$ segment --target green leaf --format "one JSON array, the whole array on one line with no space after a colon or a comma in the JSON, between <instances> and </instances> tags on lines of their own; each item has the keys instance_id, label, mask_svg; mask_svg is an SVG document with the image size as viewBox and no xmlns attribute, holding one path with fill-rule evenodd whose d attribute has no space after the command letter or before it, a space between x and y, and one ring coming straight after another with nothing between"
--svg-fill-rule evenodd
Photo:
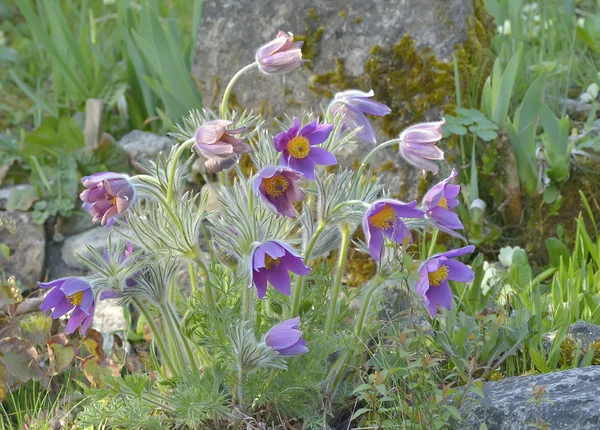
<instances>
[{"instance_id":1,"label":"green leaf","mask_svg":"<svg viewBox=\"0 0 600 430\"><path fill-rule=\"evenodd\" d=\"M568 265L570 261L570 254L568 249L559 239L551 237L546 240L546 245L548 252L550 260L551 265L556 268L560 268L560 261L562 257L563 264Z\"/></svg>"},{"instance_id":2,"label":"green leaf","mask_svg":"<svg viewBox=\"0 0 600 430\"><path fill-rule=\"evenodd\" d=\"M543 373L549 373L551 370L546 361L544 357L537 351L533 349L530 349L529 352L533 362L536 367Z\"/></svg>"},{"instance_id":3,"label":"green leaf","mask_svg":"<svg viewBox=\"0 0 600 430\"><path fill-rule=\"evenodd\" d=\"M32 379L38 381L46 378L46 373L38 362L38 355L34 346L29 342L23 339L16 337L7 337L0 340L0 361L6 368L11 375L22 382L26 382Z\"/></svg>"},{"instance_id":4,"label":"green leaf","mask_svg":"<svg viewBox=\"0 0 600 430\"><path fill-rule=\"evenodd\" d=\"M550 204L554 202L555 202L559 195L559 191L557 186L553 183L552 182L549 186L544 189L543 196L544 201L546 204Z\"/></svg>"},{"instance_id":5,"label":"green leaf","mask_svg":"<svg viewBox=\"0 0 600 430\"><path fill-rule=\"evenodd\" d=\"M501 61L497 58L494 67L494 72L492 76L493 82L491 99L490 103L492 107L492 113L491 120L501 129L503 128L507 117L514 86L521 60L523 48L521 43L518 48L509 61L503 73L499 74L499 66L496 70L496 62Z\"/></svg>"},{"instance_id":6,"label":"green leaf","mask_svg":"<svg viewBox=\"0 0 600 430\"><path fill-rule=\"evenodd\" d=\"M485 129L479 129L481 130L476 130L476 135L480 138L485 141L489 141L493 140L497 138L497 132L493 130Z\"/></svg>"},{"instance_id":7,"label":"green leaf","mask_svg":"<svg viewBox=\"0 0 600 430\"><path fill-rule=\"evenodd\" d=\"M366 413L372 412L370 408L360 408L354 412L351 418L351 420L357 419L359 417Z\"/></svg>"},{"instance_id":8,"label":"green leaf","mask_svg":"<svg viewBox=\"0 0 600 430\"><path fill-rule=\"evenodd\" d=\"M27 211L32 208L34 203L39 200L39 195L36 187L29 185L12 190L7 200L6 206L6 210L10 212L17 211Z\"/></svg>"},{"instance_id":9,"label":"green leaf","mask_svg":"<svg viewBox=\"0 0 600 430\"><path fill-rule=\"evenodd\" d=\"M47 341L47 345L50 364L50 368L54 375L61 373L71 367L75 360L76 356L75 347L71 344L69 342L68 338L63 334L53 336Z\"/></svg>"}]
</instances>

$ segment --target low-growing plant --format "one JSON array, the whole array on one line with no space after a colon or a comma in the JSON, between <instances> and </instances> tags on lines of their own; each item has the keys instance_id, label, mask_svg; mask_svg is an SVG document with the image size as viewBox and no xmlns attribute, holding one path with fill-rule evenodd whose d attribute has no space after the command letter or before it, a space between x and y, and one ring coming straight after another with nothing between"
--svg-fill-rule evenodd
<instances>
[{"instance_id":1,"label":"low-growing plant","mask_svg":"<svg viewBox=\"0 0 600 430\"><path fill-rule=\"evenodd\" d=\"M345 146L375 142L375 133L365 114L385 116L391 109L371 99L375 94L354 90L339 93L319 118L310 112L281 124L283 130L273 137L257 115L229 110L228 97L238 77L256 68L266 74L285 73L302 65L301 42L294 42L292 33L279 32L276 38L257 51L256 61L240 70L227 85L219 112L193 110L172 135L181 142L150 165L146 173L131 177L106 171L84 177L81 198L94 220L113 230L108 249L102 254L91 248L82 258L93 274L84 278L64 278L39 285L49 290L41 309L54 309L54 318L72 310L66 329L88 331L97 301L113 296L122 304L134 304L151 331L159 378L158 384L146 375L106 376L92 382L105 388L88 390L90 401L77 419L80 425L156 428L185 426L258 425L300 421L305 428L323 428L338 407L348 405L352 397L370 406L369 412L352 417L384 427L389 420L400 423L410 418L423 427L459 413L453 405L434 407L416 416L406 409L428 399L421 397L402 402L400 410L378 404L398 401L398 389L410 392L437 364L413 348L403 362L420 368L420 372L359 371L378 393L354 388L355 370L365 365L373 351L386 350L386 343L371 346L369 341L386 288L395 287L424 303L412 307L418 314L426 308L431 318L453 304L449 281L470 282L474 272L456 259L473 252L472 245L437 254L421 253L422 265L415 264L419 250L411 246L415 232L424 241L425 235L438 230L460 238L463 225L454 211L461 186L452 183L456 170L428 191L419 206L416 200L408 203L389 198L382 182L367 168L372 156L384 148L398 144L403 158L423 171L438 172L443 153L437 146L444 121L413 125L393 139L374 147L355 171L337 166L336 154ZM204 162L203 175L219 174L218 211L205 212L206 197L183 189L185 175L198 155ZM351 247L370 256L378 267L372 278L358 289L346 290L343 283ZM448 387L438 392L432 379L429 392L442 404L449 396ZM242 169L238 161L243 154L251 159L251 167ZM365 240L352 240L361 223ZM380 378L397 373L388 387ZM182 282L181 267L188 271Z\"/></svg>"}]
</instances>

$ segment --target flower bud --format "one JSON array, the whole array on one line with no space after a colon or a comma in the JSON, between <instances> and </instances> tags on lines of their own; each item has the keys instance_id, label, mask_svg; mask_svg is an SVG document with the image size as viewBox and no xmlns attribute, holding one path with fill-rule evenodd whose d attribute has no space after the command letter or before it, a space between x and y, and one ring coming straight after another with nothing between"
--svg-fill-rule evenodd
<instances>
[{"instance_id":1,"label":"flower bud","mask_svg":"<svg viewBox=\"0 0 600 430\"><path fill-rule=\"evenodd\" d=\"M285 73L303 65L301 48L303 44L303 41L293 42L293 33L287 32L279 31L276 38L259 49L256 54L255 58L259 68L263 73L272 74Z\"/></svg>"}]
</instances>

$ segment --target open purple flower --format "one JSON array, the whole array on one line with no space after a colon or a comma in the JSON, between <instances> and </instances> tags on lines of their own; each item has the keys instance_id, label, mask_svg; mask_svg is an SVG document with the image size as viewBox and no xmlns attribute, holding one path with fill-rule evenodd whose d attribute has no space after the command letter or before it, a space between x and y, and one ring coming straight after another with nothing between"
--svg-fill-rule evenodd
<instances>
[{"instance_id":1,"label":"open purple flower","mask_svg":"<svg viewBox=\"0 0 600 430\"><path fill-rule=\"evenodd\" d=\"M40 307L41 311L46 311L54 309L51 315L52 319L58 319L70 311L73 311L67 323L67 332L71 335L77 328L81 326L81 332L84 336L92 321L94 312L94 296L90 284L83 279L71 277L59 279L48 283L38 283L41 288L47 289L51 288L51 291L47 294Z\"/></svg>"},{"instance_id":2,"label":"open purple flower","mask_svg":"<svg viewBox=\"0 0 600 430\"><path fill-rule=\"evenodd\" d=\"M133 253L132 245L129 241L123 253L119 258L119 263L121 266L125 265L129 265L134 261L130 258ZM112 290L105 290L100 294L99 299L100 300L115 298L117 297L117 292ZM125 286L134 286L138 284L134 277L137 273L130 277L125 280ZM110 262L111 258L110 251L106 248L103 253L104 258L106 262Z\"/></svg>"},{"instance_id":3,"label":"open purple flower","mask_svg":"<svg viewBox=\"0 0 600 430\"><path fill-rule=\"evenodd\" d=\"M303 200L305 196L304 192L300 188L296 183L302 176L300 173L288 168L269 165L263 168L253 182L253 190L255 194L259 195L268 208L280 214L293 218L297 216L293 203Z\"/></svg>"},{"instance_id":4,"label":"open purple flower","mask_svg":"<svg viewBox=\"0 0 600 430\"><path fill-rule=\"evenodd\" d=\"M418 168L423 170L424 177L426 177L426 172L429 171L436 175L440 168L431 160L444 160L444 152L434 145L442 138L441 126L445 123L445 118L440 121L417 124L409 127L400 134L399 139L401 139L400 148L400 153L409 163Z\"/></svg>"},{"instance_id":5,"label":"open purple flower","mask_svg":"<svg viewBox=\"0 0 600 430\"><path fill-rule=\"evenodd\" d=\"M101 219L101 226L110 226L116 222L117 217L126 210L134 203L136 194L135 189L126 176L110 172L101 172L82 178L82 183L86 189L80 193L80 198L83 202L83 208L88 211L93 218L94 223Z\"/></svg>"},{"instance_id":6,"label":"open purple flower","mask_svg":"<svg viewBox=\"0 0 600 430\"><path fill-rule=\"evenodd\" d=\"M354 130L360 128L356 135L360 139L372 144L376 144L376 139L375 132L371 124L364 114L368 114L382 117L390 113L391 109L386 105L370 99L374 94L373 90L366 92L355 90L349 90L336 94L331 105L331 110L334 115L341 110L342 114L341 120L344 129Z\"/></svg>"},{"instance_id":7,"label":"open purple flower","mask_svg":"<svg viewBox=\"0 0 600 430\"><path fill-rule=\"evenodd\" d=\"M451 210L460 204L456 198L460 190L460 185L450 184L448 183L458 175L454 168L449 177L443 180L430 189L425 195L423 199L423 207L428 218L432 220L437 228L454 236L461 237L455 230L464 228L457 214Z\"/></svg>"},{"instance_id":8,"label":"open purple flower","mask_svg":"<svg viewBox=\"0 0 600 430\"><path fill-rule=\"evenodd\" d=\"M306 346L306 342L302 337L302 332L298 330L300 319L301 318L297 317L277 324L270 329L266 335L265 340L265 344L275 350L279 355L288 356L303 354L309 351Z\"/></svg>"},{"instance_id":9,"label":"open purple flower","mask_svg":"<svg viewBox=\"0 0 600 430\"><path fill-rule=\"evenodd\" d=\"M303 44L303 41L293 42L293 33L287 32L279 31L276 38L259 49L256 54L255 58L259 68L263 72L269 74L285 73L303 65L301 48Z\"/></svg>"},{"instance_id":10,"label":"open purple flower","mask_svg":"<svg viewBox=\"0 0 600 430\"><path fill-rule=\"evenodd\" d=\"M363 228L371 256L374 260L379 261L383 247L384 235L396 243L402 244L406 238L409 238L409 243L412 243L412 237L409 230L401 218L424 218L424 212L416 208L416 201L409 203L403 203L395 200L387 199L383 199L372 204L363 217Z\"/></svg>"},{"instance_id":11,"label":"open purple flower","mask_svg":"<svg viewBox=\"0 0 600 430\"><path fill-rule=\"evenodd\" d=\"M251 282L255 285L259 299L261 299L265 296L267 288L267 280L277 290L289 296L291 288L289 271L301 276L308 274L312 270L305 265L302 258L288 245L279 241L268 241L262 243L255 248L251 255Z\"/></svg>"},{"instance_id":12,"label":"open purple flower","mask_svg":"<svg viewBox=\"0 0 600 430\"><path fill-rule=\"evenodd\" d=\"M237 155L252 152L251 146L245 143L245 139L237 138L234 136L245 132L247 127L232 128L228 128L233 124L232 121L222 120L214 120L207 122L196 131L195 138L195 142L192 149L205 159L205 166L211 173L216 173L233 166L237 161Z\"/></svg>"},{"instance_id":13,"label":"open purple flower","mask_svg":"<svg viewBox=\"0 0 600 430\"><path fill-rule=\"evenodd\" d=\"M315 165L335 165L337 161L334 155L325 149L316 146L326 141L333 129L333 125L329 124L319 124L319 118L308 124L301 127L301 123L298 118L294 118L294 125L286 131L279 133L274 139L274 145L277 151L282 152L280 164L288 167L299 172L308 179L315 180Z\"/></svg>"},{"instance_id":14,"label":"open purple flower","mask_svg":"<svg viewBox=\"0 0 600 430\"><path fill-rule=\"evenodd\" d=\"M464 264L452 259L473 252L475 247L472 245L435 255L427 259L419 268L420 279L415 286L417 293L422 296L432 318L435 316L438 305L450 311L452 302L452 292L448 281L469 282L474 279L474 274L472 270Z\"/></svg>"}]
</instances>

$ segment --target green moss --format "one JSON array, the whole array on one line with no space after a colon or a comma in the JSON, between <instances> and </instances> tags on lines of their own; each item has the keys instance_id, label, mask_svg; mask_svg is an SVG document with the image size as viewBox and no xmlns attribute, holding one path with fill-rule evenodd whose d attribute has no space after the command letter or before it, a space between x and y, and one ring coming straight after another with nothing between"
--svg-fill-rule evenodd
<instances>
[{"instance_id":1,"label":"green moss","mask_svg":"<svg viewBox=\"0 0 600 430\"><path fill-rule=\"evenodd\" d=\"M438 60L428 47L418 51L408 33L398 43L390 47L373 46L364 68L364 74L355 77L347 73L343 60L337 58L335 69L330 72L314 76L309 88L315 93L331 98L334 92L354 88L365 90L373 89L377 95L377 100L390 106L392 113L378 120L380 127L388 137L396 136L403 129L413 123L424 119L424 113L434 107L443 106L449 102L454 91L452 66Z\"/></svg>"},{"instance_id":2,"label":"green moss","mask_svg":"<svg viewBox=\"0 0 600 430\"><path fill-rule=\"evenodd\" d=\"M344 10L340 10L338 13L338 16L343 19L346 17L347 13L348 12Z\"/></svg>"},{"instance_id":3,"label":"green moss","mask_svg":"<svg viewBox=\"0 0 600 430\"><path fill-rule=\"evenodd\" d=\"M361 24L363 22L363 18L361 16L357 16L354 21L355 21L356 24Z\"/></svg>"},{"instance_id":4,"label":"green moss","mask_svg":"<svg viewBox=\"0 0 600 430\"><path fill-rule=\"evenodd\" d=\"M308 18L309 18L314 21L318 21L319 20L319 16L316 11L314 7L310 9L309 9L307 14Z\"/></svg>"},{"instance_id":5,"label":"green moss","mask_svg":"<svg viewBox=\"0 0 600 430\"><path fill-rule=\"evenodd\" d=\"M571 338L567 337L561 342L560 347L560 352L558 362L559 367L571 367L576 354L576 351L578 347L577 343Z\"/></svg>"},{"instance_id":6,"label":"green moss","mask_svg":"<svg viewBox=\"0 0 600 430\"><path fill-rule=\"evenodd\" d=\"M320 43L324 30L324 26L321 26L312 32L310 28L307 28L307 34L294 35L294 40L303 41L304 43L302 50L303 59L308 60L305 64L306 69L313 70L311 60L315 58L319 54L320 48Z\"/></svg>"}]
</instances>

